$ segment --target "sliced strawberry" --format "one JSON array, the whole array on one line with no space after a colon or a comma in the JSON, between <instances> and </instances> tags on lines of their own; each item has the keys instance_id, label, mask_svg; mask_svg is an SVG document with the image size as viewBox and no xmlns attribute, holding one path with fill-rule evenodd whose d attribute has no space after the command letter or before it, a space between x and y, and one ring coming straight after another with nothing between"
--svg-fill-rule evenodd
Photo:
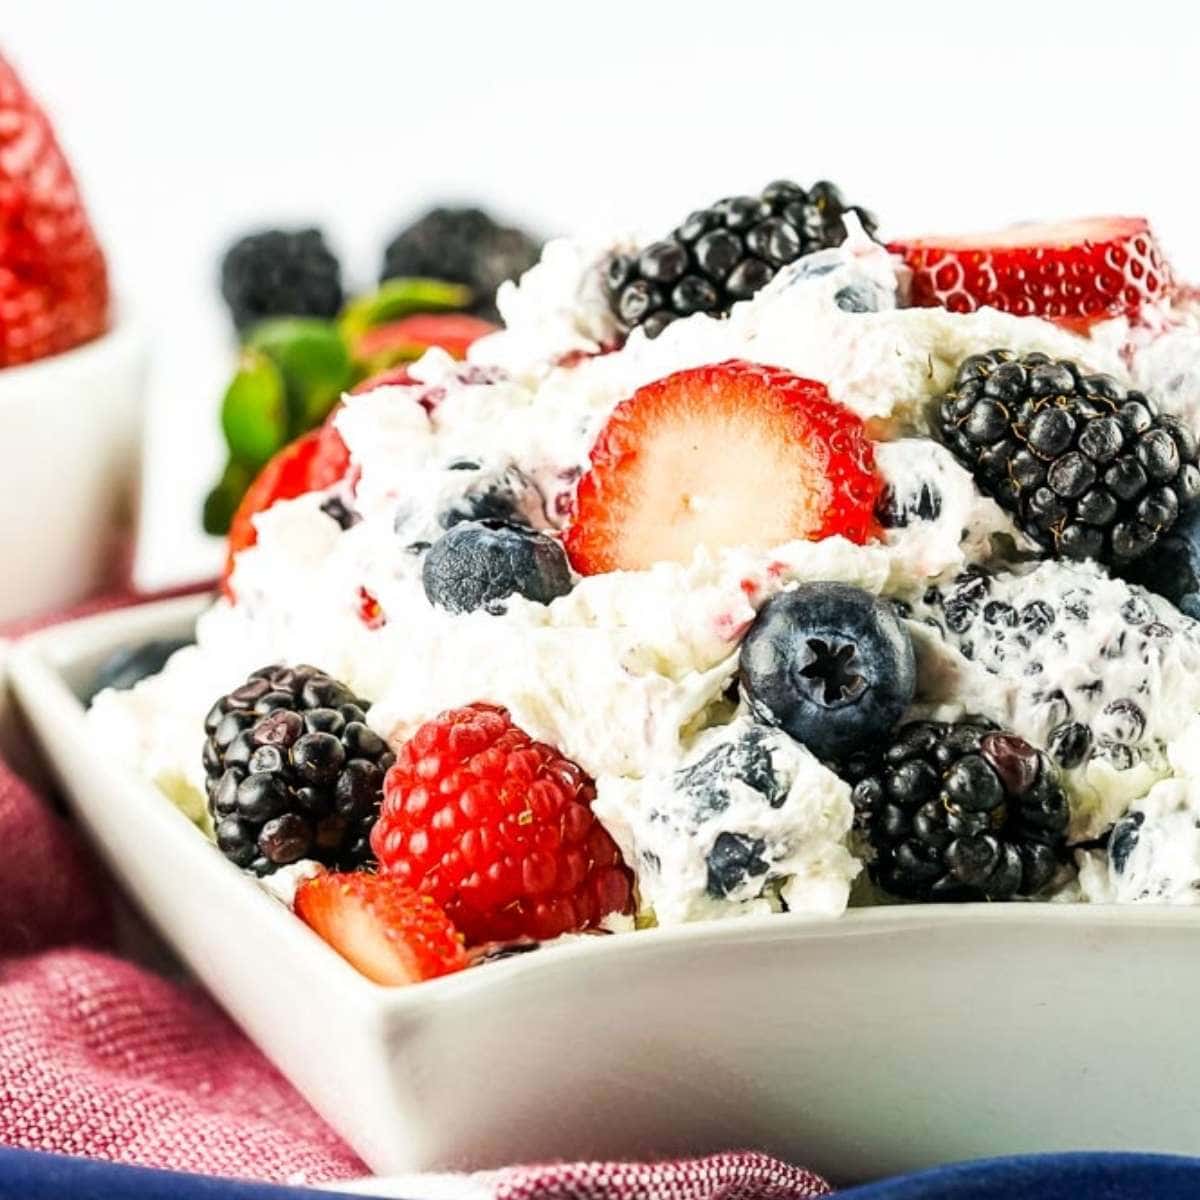
<instances>
[{"instance_id":1,"label":"sliced strawberry","mask_svg":"<svg viewBox=\"0 0 1200 1200\"><path fill-rule=\"evenodd\" d=\"M688 562L698 546L769 548L797 539L817 540L838 533L860 544L876 533L874 510L881 486L870 445L860 418L830 399L824 385L773 367L736 360L679 372L641 388L614 410L591 452L591 468L579 484L574 517L564 542L575 569L584 574L646 568L659 561Z\"/></svg>"},{"instance_id":2,"label":"sliced strawberry","mask_svg":"<svg viewBox=\"0 0 1200 1200\"><path fill-rule=\"evenodd\" d=\"M905 239L889 243L889 249L902 257L913 272L912 303L919 306L939 306L955 312L969 312L987 306L1018 315L1037 315L1079 328L1121 314L1135 319L1143 305L1159 301L1172 289L1171 269L1146 220L1139 217L1101 217L1054 224L1024 224L985 234Z\"/></svg>"},{"instance_id":3,"label":"sliced strawberry","mask_svg":"<svg viewBox=\"0 0 1200 1200\"><path fill-rule=\"evenodd\" d=\"M416 383L405 365L401 364L383 370L367 377L354 386L351 390L351 394L357 395L366 393L385 386L408 386Z\"/></svg>"},{"instance_id":4,"label":"sliced strawberry","mask_svg":"<svg viewBox=\"0 0 1200 1200\"><path fill-rule=\"evenodd\" d=\"M279 501L330 487L345 476L349 467L349 452L333 424L331 415L324 425L308 433L286 446L271 458L244 495L232 520L228 537L226 561L221 581L222 590L228 598L234 599L229 583L237 554L257 543L257 532L252 518Z\"/></svg>"},{"instance_id":5,"label":"sliced strawberry","mask_svg":"<svg viewBox=\"0 0 1200 1200\"><path fill-rule=\"evenodd\" d=\"M473 342L497 330L496 325L466 313L421 313L408 316L367 329L355 340L354 356L363 362L383 366L406 360L414 360L431 347L440 347L456 358L462 359Z\"/></svg>"},{"instance_id":6,"label":"sliced strawberry","mask_svg":"<svg viewBox=\"0 0 1200 1200\"><path fill-rule=\"evenodd\" d=\"M295 913L367 978L386 986L403 986L451 973L469 965L462 936L434 900L393 878L361 872L323 874L302 882L295 895Z\"/></svg>"}]
</instances>

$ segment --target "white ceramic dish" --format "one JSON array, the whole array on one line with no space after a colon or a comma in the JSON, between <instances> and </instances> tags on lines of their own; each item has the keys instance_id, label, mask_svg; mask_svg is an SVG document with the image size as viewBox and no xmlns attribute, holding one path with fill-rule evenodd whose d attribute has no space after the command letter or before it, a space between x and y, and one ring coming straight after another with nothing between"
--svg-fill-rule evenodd
<instances>
[{"instance_id":1,"label":"white ceramic dish","mask_svg":"<svg viewBox=\"0 0 1200 1200\"><path fill-rule=\"evenodd\" d=\"M4 571L0 573L0 622L71 604L110 580L123 538L132 532L137 485L145 364L143 338L135 322L123 315L108 334L70 351L35 363L0 370L0 443L5 453L3 508L0 512L0 541L5 553Z\"/></svg>"},{"instance_id":2,"label":"white ceramic dish","mask_svg":"<svg viewBox=\"0 0 1200 1200\"><path fill-rule=\"evenodd\" d=\"M1200 914L1195 910L1016 905L936 906L858 910L833 923L780 915L588 940L399 991L371 985L225 859L150 786L115 765L91 740L76 692L113 647L186 629L199 607L190 599L135 609L59 628L19 646L10 665L15 692L85 825L128 888L181 955L264 1050L377 1172L488 1167L528 1159L692 1153L732 1147L759 1147L849 1182L982 1155L1076 1149L1200 1150L1200 1048L1192 1006L1200 987Z\"/></svg>"}]
</instances>

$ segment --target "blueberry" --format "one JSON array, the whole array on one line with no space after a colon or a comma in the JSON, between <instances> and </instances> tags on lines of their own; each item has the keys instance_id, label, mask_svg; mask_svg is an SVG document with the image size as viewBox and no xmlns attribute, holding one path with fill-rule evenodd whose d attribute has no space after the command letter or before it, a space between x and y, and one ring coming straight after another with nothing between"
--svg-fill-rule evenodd
<instances>
[{"instance_id":1,"label":"blueberry","mask_svg":"<svg viewBox=\"0 0 1200 1200\"><path fill-rule=\"evenodd\" d=\"M142 680L161 671L170 657L178 650L191 644L191 640L183 638L156 639L131 647L124 648L107 657L97 671L87 698L89 702L99 692L106 689L127 690Z\"/></svg>"},{"instance_id":2,"label":"blueberry","mask_svg":"<svg viewBox=\"0 0 1200 1200\"><path fill-rule=\"evenodd\" d=\"M423 584L429 603L455 613L469 612L482 608L495 614L503 611L502 601L516 593L544 605L572 590L571 575L561 544L545 534L495 521L465 521L454 526L431 547L423 565Z\"/></svg>"},{"instance_id":3,"label":"blueberry","mask_svg":"<svg viewBox=\"0 0 1200 1200\"><path fill-rule=\"evenodd\" d=\"M344 500L336 495L325 500L320 507L322 512L336 522L343 531L350 529L361 521L361 515L347 505Z\"/></svg>"},{"instance_id":4,"label":"blueberry","mask_svg":"<svg viewBox=\"0 0 1200 1200\"><path fill-rule=\"evenodd\" d=\"M884 295L874 283L864 282L844 285L834 294L834 300L840 310L851 313L868 313L882 311L885 306Z\"/></svg>"},{"instance_id":5,"label":"blueberry","mask_svg":"<svg viewBox=\"0 0 1200 1200\"><path fill-rule=\"evenodd\" d=\"M1145 733L1146 717L1141 707L1129 698L1119 698L1108 703L1102 711L1099 718L1100 727L1098 731L1105 737L1113 741L1125 743L1136 743L1141 741Z\"/></svg>"},{"instance_id":6,"label":"blueberry","mask_svg":"<svg viewBox=\"0 0 1200 1200\"><path fill-rule=\"evenodd\" d=\"M916 684L915 658L909 634L889 603L862 590L842 583L808 583L772 598L761 610L742 644L739 666L740 684L754 712L762 721L779 726L822 758L837 759L861 751L892 728L912 701Z\"/></svg>"},{"instance_id":7,"label":"blueberry","mask_svg":"<svg viewBox=\"0 0 1200 1200\"><path fill-rule=\"evenodd\" d=\"M1021 625L1036 636L1043 634L1056 622L1055 610L1046 602L1041 600L1033 600L1021 610L1020 617Z\"/></svg>"},{"instance_id":8,"label":"blueberry","mask_svg":"<svg viewBox=\"0 0 1200 1200\"><path fill-rule=\"evenodd\" d=\"M750 878L765 875L768 870L768 864L762 856L765 850L765 840L722 831L717 837L706 858L707 872L707 893L717 899L723 899L745 885Z\"/></svg>"},{"instance_id":9,"label":"blueberry","mask_svg":"<svg viewBox=\"0 0 1200 1200\"><path fill-rule=\"evenodd\" d=\"M1131 812L1116 823L1110 833L1107 850L1113 870L1119 874L1123 873L1129 858L1136 846L1139 838L1139 831L1145 820L1144 812Z\"/></svg>"},{"instance_id":10,"label":"blueberry","mask_svg":"<svg viewBox=\"0 0 1200 1200\"><path fill-rule=\"evenodd\" d=\"M787 275L789 282L814 279L830 274L843 265L843 259L838 251L825 250L806 255L790 266Z\"/></svg>"},{"instance_id":11,"label":"blueberry","mask_svg":"<svg viewBox=\"0 0 1200 1200\"><path fill-rule=\"evenodd\" d=\"M543 529L549 524L541 491L517 466L510 466L498 473L486 475L471 485L466 491L438 515L438 522L442 529L448 530L461 523L469 521L497 521Z\"/></svg>"},{"instance_id":12,"label":"blueberry","mask_svg":"<svg viewBox=\"0 0 1200 1200\"><path fill-rule=\"evenodd\" d=\"M991 601L983 608L983 618L986 623L994 627L1015 628L1018 622L1018 614L1013 606L1003 601Z\"/></svg>"},{"instance_id":13,"label":"blueberry","mask_svg":"<svg viewBox=\"0 0 1200 1200\"><path fill-rule=\"evenodd\" d=\"M767 741L772 734L761 726L752 726L740 739L715 746L695 763L675 771L674 782L675 790L687 793L693 802L697 818L705 820L727 810L732 800L731 785L741 783L760 795L770 808L780 808L786 800L789 789L787 783L775 774Z\"/></svg>"}]
</instances>

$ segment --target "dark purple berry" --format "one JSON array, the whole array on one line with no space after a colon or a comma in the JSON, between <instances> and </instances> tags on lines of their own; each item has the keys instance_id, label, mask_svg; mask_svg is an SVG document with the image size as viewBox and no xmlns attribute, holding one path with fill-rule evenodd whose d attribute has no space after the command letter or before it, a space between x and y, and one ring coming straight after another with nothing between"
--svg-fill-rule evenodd
<instances>
[{"instance_id":1,"label":"dark purple berry","mask_svg":"<svg viewBox=\"0 0 1200 1200\"><path fill-rule=\"evenodd\" d=\"M203 754L207 790L220 848L234 863L262 875L303 858L311 858L335 869L357 870L372 862L368 839L381 800L383 775L395 759L383 740L363 723L367 706L339 682L312 667L275 666L254 673L249 682L218 701L207 719L208 735ZM224 746L219 735L230 726L240 731ZM341 798L354 797L348 813Z\"/></svg>"}]
</instances>

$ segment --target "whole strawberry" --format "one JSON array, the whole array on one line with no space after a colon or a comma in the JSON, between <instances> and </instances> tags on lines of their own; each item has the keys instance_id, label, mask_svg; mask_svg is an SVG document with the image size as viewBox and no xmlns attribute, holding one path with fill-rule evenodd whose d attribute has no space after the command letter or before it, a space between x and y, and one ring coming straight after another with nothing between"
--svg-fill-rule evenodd
<instances>
[{"instance_id":1,"label":"whole strawberry","mask_svg":"<svg viewBox=\"0 0 1200 1200\"><path fill-rule=\"evenodd\" d=\"M514 725L505 709L487 703L448 711L423 725L401 749L385 781L384 802L370 841L382 872L433 897L471 945L528 936L539 940L596 927L606 915L632 911L632 880L615 843L593 814L594 784L580 767Z\"/></svg>"},{"instance_id":2,"label":"whole strawberry","mask_svg":"<svg viewBox=\"0 0 1200 1200\"><path fill-rule=\"evenodd\" d=\"M108 321L109 295L106 264L87 217L75 180L47 119L6 60L0 56L0 367L26 363L68 350L105 332Z\"/></svg>"}]
</instances>

